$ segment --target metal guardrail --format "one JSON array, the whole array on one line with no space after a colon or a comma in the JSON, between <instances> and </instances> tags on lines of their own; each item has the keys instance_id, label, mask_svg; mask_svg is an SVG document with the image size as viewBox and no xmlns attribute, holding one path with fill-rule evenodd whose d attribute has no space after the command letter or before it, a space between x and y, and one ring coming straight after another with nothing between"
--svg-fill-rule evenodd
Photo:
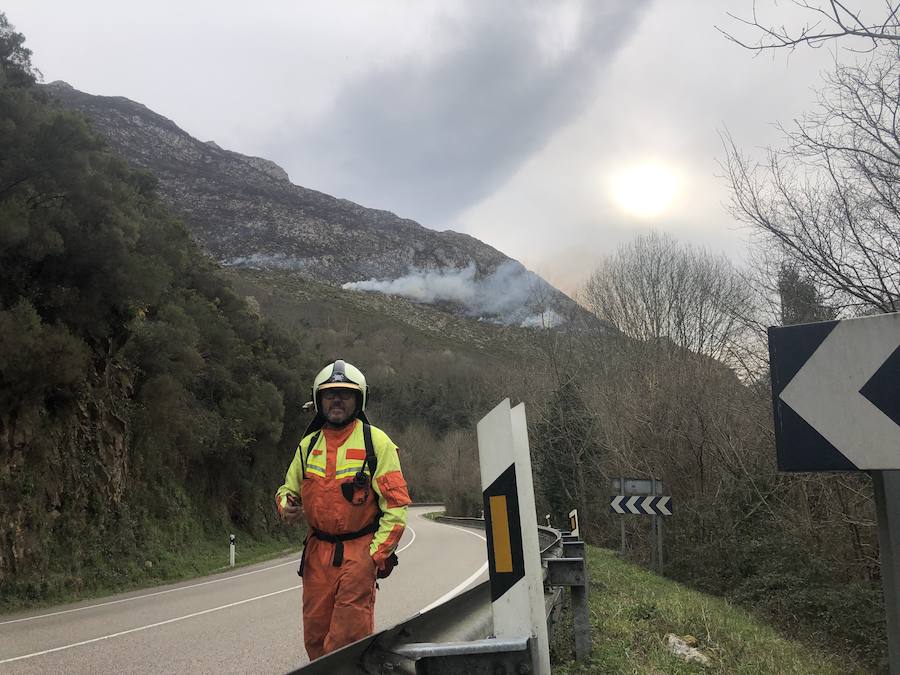
<instances>
[{"instance_id":1,"label":"metal guardrail","mask_svg":"<svg viewBox=\"0 0 900 675\"><path fill-rule=\"evenodd\" d=\"M425 671L417 670L416 661L433 657L459 660L455 670L432 670L427 672L481 672L463 665L465 659L473 655L473 646L463 644L483 640L493 633L493 623L489 580L426 612L417 614L407 620L322 657L293 672L302 675L322 675L364 673L368 674L403 673L411 675ZM538 528L545 585L545 604L550 636L558 620L563 598L562 586L548 586L551 577L548 560L561 558L564 553L563 535L560 531L542 526ZM493 653L502 661L503 652L509 650L510 656L520 654L528 647L524 641L508 640L491 640ZM484 520L479 518L456 518L441 516L440 521L484 530Z\"/></svg>"},{"instance_id":2,"label":"metal guardrail","mask_svg":"<svg viewBox=\"0 0 900 675\"><path fill-rule=\"evenodd\" d=\"M559 622L564 599L562 586L549 585L549 565L548 561L550 558L559 559L567 554L564 542L564 535L561 531L543 526L538 526L538 530L543 571L545 604L549 639L552 640L556 626ZM484 518L438 516L437 521L485 530L485 523ZM583 557L583 543L580 556Z\"/></svg>"}]
</instances>

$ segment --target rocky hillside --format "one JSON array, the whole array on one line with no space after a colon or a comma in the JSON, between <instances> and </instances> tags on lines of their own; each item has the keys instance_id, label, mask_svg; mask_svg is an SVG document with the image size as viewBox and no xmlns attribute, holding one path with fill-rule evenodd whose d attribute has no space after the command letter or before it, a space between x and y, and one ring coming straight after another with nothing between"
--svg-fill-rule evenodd
<instances>
[{"instance_id":1,"label":"rocky hillside","mask_svg":"<svg viewBox=\"0 0 900 675\"><path fill-rule=\"evenodd\" d=\"M215 142L201 142L145 106L125 98L96 96L80 92L64 82L55 82L43 88L65 106L83 112L128 162L157 176L163 198L185 221L200 246L223 265L288 270L315 280L351 288L402 295L425 303L438 303L474 316L499 317L519 323L535 316L535 295L541 296L544 304L563 314L572 309L571 300L506 255L468 235L450 231L438 232L384 210L371 209L290 183L287 173L270 160L242 155L219 147ZM432 293L433 282L438 282L440 289Z\"/></svg>"}]
</instances>

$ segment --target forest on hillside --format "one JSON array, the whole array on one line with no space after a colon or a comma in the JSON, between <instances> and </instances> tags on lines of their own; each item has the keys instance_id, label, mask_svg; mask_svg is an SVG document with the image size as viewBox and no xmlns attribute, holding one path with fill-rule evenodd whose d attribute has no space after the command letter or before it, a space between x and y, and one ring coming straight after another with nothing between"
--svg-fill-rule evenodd
<instances>
[{"instance_id":1,"label":"forest on hillside","mask_svg":"<svg viewBox=\"0 0 900 675\"><path fill-rule=\"evenodd\" d=\"M296 415L285 415L306 401L306 374L315 366L291 336L258 319L190 240L184 228L156 199L153 177L133 171L110 153L81 117L58 109L35 87L35 74L22 39L0 14L0 513L0 597L6 602L33 600L134 577L160 548L185 547L233 524L253 533L275 528L270 496L302 426Z\"/></svg>"},{"instance_id":2,"label":"forest on hillside","mask_svg":"<svg viewBox=\"0 0 900 675\"><path fill-rule=\"evenodd\" d=\"M886 657L880 574L871 482L865 474L779 474L776 469L764 327L900 310L900 143L885 131L898 118L900 61L896 47L878 46L861 66L837 68L823 93L823 104L762 163L753 163L729 140L726 165L736 212L758 235L752 268L739 270L725 258L657 234L641 237L598 262L579 299L594 318L570 323L566 330L522 330L507 349L496 332L479 347L383 316L377 307L311 299L299 289L221 270L204 256L156 195L152 176L132 170L112 154L81 116L58 108L39 89L24 38L0 15L0 603L40 602L66 593L152 580L165 571L144 566L164 548L191 548L234 529L249 537L296 538L277 522L271 500L308 418L301 410L316 370L337 356L360 366L372 382L372 418L396 440L414 499L443 499L456 514L475 515L482 509L474 424L503 397L526 402L539 511L561 524L571 507L579 508L587 541L617 549L620 522L608 513L609 479L624 475L662 478L678 512L665 523L667 575L755 608L787 632L880 666ZM629 557L649 560L645 523L631 521Z\"/></svg>"}]
</instances>

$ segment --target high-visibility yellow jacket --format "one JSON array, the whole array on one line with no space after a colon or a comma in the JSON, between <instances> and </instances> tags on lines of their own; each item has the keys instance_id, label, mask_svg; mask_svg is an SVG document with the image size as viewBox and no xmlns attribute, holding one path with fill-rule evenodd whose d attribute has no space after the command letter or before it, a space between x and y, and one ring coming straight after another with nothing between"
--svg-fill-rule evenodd
<instances>
[{"instance_id":1,"label":"high-visibility yellow jacket","mask_svg":"<svg viewBox=\"0 0 900 675\"><path fill-rule=\"evenodd\" d=\"M363 422L356 420L351 428L339 431L324 429L313 446L309 447L315 433L302 438L285 477L285 482L276 492L276 506L281 513L289 494L300 500L310 527L331 535L347 534L361 530L379 518L378 525L369 549L376 564L381 565L397 546L405 528L407 518L406 507L411 502L400 466L397 447L383 431L370 425L376 461L375 480L370 479L371 489L355 489L353 503L346 499L341 489L341 483L352 482L358 470L369 476L363 432ZM305 464L305 480L302 472Z\"/></svg>"}]
</instances>

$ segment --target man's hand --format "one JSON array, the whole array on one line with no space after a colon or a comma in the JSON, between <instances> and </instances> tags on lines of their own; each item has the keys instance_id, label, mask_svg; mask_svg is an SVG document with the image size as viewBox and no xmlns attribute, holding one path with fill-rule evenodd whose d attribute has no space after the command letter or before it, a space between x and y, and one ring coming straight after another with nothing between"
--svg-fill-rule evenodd
<instances>
[{"instance_id":1,"label":"man's hand","mask_svg":"<svg viewBox=\"0 0 900 675\"><path fill-rule=\"evenodd\" d=\"M299 522L303 519L303 512L302 508L294 496L289 494L286 498L286 503L281 513L282 521L288 524L295 524Z\"/></svg>"},{"instance_id":2,"label":"man's hand","mask_svg":"<svg viewBox=\"0 0 900 675\"><path fill-rule=\"evenodd\" d=\"M396 553L392 552L389 557L377 565L376 579L382 579L387 578L399 563Z\"/></svg>"}]
</instances>

